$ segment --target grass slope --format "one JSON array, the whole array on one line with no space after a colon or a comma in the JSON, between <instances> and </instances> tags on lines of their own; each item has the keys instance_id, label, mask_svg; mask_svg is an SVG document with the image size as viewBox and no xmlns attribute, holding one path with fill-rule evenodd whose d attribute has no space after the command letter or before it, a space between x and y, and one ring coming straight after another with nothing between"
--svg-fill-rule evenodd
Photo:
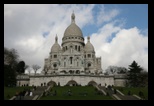
<instances>
[{"instance_id":1,"label":"grass slope","mask_svg":"<svg viewBox=\"0 0 154 106\"><path fill-rule=\"evenodd\" d=\"M17 91L19 92L24 90L25 89L29 89L30 88L31 89L33 87L29 87L25 86L27 87L4 87L4 100L7 100L14 96ZM8 95L9 95L9 96L8 97Z\"/></svg>"},{"instance_id":2,"label":"grass slope","mask_svg":"<svg viewBox=\"0 0 154 106\"><path fill-rule=\"evenodd\" d=\"M131 95L135 94L139 96L139 91L142 91L144 95L146 100L148 100L148 88L146 87L139 87L135 88L121 87L116 87L116 88L126 95L127 95L129 90L131 93Z\"/></svg>"},{"instance_id":3,"label":"grass slope","mask_svg":"<svg viewBox=\"0 0 154 106\"><path fill-rule=\"evenodd\" d=\"M41 97L40 100L113 100L110 96L98 95L94 87L90 86L80 87L82 86L75 86L71 87L69 86L65 86L63 87L53 87L51 90L51 94L54 93L55 89L57 93L57 95L56 96L52 96L52 95ZM69 91L69 88L72 93L72 94L70 97L67 92ZM87 95L84 95L84 93L87 93Z\"/></svg>"}]
</instances>

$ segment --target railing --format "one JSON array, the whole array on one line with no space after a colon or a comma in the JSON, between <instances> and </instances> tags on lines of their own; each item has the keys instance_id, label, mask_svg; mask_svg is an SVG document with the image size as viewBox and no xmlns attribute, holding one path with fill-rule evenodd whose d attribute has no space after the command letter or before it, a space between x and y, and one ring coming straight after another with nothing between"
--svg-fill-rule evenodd
<instances>
[{"instance_id":1,"label":"railing","mask_svg":"<svg viewBox=\"0 0 154 106\"><path fill-rule=\"evenodd\" d=\"M35 95L35 97L31 100L37 100L39 96L40 95Z\"/></svg>"},{"instance_id":2,"label":"railing","mask_svg":"<svg viewBox=\"0 0 154 106\"><path fill-rule=\"evenodd\" d=\"M13 96L13 97L8 100L15 100L16 98L16 96Z\"/></svg>"}]
</instances>

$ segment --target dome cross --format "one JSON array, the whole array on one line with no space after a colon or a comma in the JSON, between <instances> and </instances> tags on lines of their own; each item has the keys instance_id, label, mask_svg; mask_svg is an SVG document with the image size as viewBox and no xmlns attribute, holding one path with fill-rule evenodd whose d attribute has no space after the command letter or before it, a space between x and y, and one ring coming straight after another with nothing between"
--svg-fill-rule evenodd
<instances>
[{"instance_id":1,"label":"dome cross","mask_svg":"<svg viewBox=\"0 0 154 106\"><path fill-rule=\"evenodd\" d=\"M72 23L75 23L75 17L74 10L71 17Z\"/></svg>"},{"instance_id":2,"label":"dome cross","mask_svg":"<svg viewBox=\"0 0 154 106\"><path fill-rule=\"evenodd\" d=\"M88 42L90 42L90 36L87 37Z\"/></svg>"},{"instance_id":3,"label":"dome cross","mask_svg":"<svg viewBox=\"0 0 154 106\"><path fill-rule=\"evenodd\" d=\"M57 44L58 38L56 33L55 41Z\"/></svg>"}]
</instances>

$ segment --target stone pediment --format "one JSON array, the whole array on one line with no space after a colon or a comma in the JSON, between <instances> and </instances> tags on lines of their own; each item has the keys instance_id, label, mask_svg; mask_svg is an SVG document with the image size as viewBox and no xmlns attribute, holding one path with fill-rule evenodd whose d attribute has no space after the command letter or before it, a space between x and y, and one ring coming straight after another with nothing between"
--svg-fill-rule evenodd
<instances>
[{"instance_id":1,"label":"stone pediment","mask_svg":"<svg viewBox=\"0 0 154 106\"><path fill-rule=\"evenodd\" d=\"M72 48L69 49L61 54L64 55L72 55L70 54L75 55L81 55L81 53Z\"/></svg>"}]
</instances>

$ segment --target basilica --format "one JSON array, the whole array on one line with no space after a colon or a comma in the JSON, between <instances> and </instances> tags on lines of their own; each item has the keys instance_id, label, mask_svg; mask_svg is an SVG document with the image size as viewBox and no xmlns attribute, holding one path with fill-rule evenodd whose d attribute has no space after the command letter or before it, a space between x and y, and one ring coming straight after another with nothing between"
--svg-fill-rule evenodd
<instances>
[{"instance_id":1,"label":"basilica","mask_svg":"<svg viewBox=\"0 0 154 106\"><path fill-rule=\"evenodd\" d=\"M101 65L101 57L96 57L94 47L90 41L90 37L88 35L87 39L87 43L85 44L83 35L81 30L76 24L75 19L75 15L76 14L72 13L71 18L71 23L66 29L63 36L61 46L59 45L58 40L58 36L55 37L55 42L52 46L48 58L45 58L44 62L44 66L41 74L33 75L28 75L18 76L17 79L17 86L28 85L33 86L33 85L37 86L41 86L43 84L54 84L62 86L69 85L79 85L84 86L92 84L93 85L99 85L97 84L104 86L106 85L125 86L126 80L127 80L125 76L126 75L119 75L121 74L115 75L104 75L103 72Z\"/></svg>"},{"instance_id":2,"label":"basilica","mask_svg":"<svg viewBox=\"0 0 154 106\"><path fill-rule=\"evenodd\" d=\"M63 36L61 47L58 43L58 39L57 35L55 38L55 42L51 48L51 50L49 54L49 57L45 59L44 70L44 74L78 74L83 73L94 74L98 74L102 73L101 62L101 57L96 57L95 54L95 50L93 46L90 41L90 37L88 35L87 39L87 43L85 44L83 35L81 30L77 25L75 21L75 15L76 14L72 13L71 18L71 23L66 29Z\"/></svg>"}]
</instances>

